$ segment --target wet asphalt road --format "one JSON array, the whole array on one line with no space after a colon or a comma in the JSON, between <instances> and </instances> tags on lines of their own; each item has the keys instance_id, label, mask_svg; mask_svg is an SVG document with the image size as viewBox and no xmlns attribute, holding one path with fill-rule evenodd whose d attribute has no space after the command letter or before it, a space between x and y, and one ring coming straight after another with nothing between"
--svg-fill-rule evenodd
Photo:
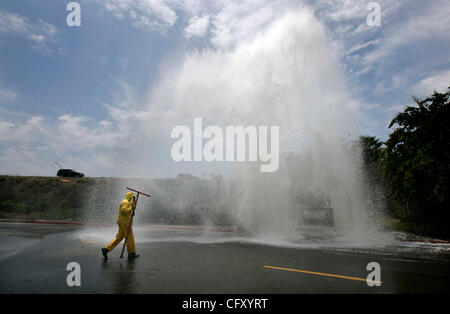
<instances>
[{"instance_id":1,"label":"wet asphalt road","mask_svg":"<svg viewBox=\"0 0 450 314\"><path fill-rule=\"evenodd\" d=\"M0 223L0 293L123 293L240 294L262 294L337 293L449 293L450 261L449 254L423 257L419 253L414 256L402 254L384 254L347 250L304 249L280 247L237 241L191 241L192 236L196 237L196 231L188 230L152 229L135 231L140 257L133 261L119 258L121 245L112 252L106 262L101 255L100 248L113 238L115 228L108 228L105 239L103 233L97 238L83 237L84 227L72 225L33 224L15 223ZM369 287L366 282L354 280L265 268L271 266L362 278L366 278L369 272L365 266L370 262L380 263L382 285L378 287ZM81 269L81 287L68 287L65 280L69 273L66 269L69 262L77 262ZM140 241L139 238L154 238L156 241ZM171 236L178 241L167 241ZM182 240L187 233L191 238Z\"/></svg>"}]
</instances>

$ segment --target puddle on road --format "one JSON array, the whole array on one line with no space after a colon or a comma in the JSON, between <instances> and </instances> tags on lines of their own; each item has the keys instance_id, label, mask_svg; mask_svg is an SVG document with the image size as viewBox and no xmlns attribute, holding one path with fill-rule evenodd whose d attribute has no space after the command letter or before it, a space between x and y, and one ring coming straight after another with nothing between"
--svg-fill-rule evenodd
<instances>
[{"instance_id":1,"label":"puddle on road","mask_svg":"<svg viewBox=\"0 0 450 314\"><path fill-rule=\"evenodd\" d=\"M318 249L326 251L362 253L399 257L400 255L413 258L450 259L450 243L443 242L435 243L431 242L426 238L410 238L407 234L396 232L385 232L377 234L377 238L371 237L366 238L346 236L327 237L323 239L302 237L301 236L288 238L272 234L267 234L256 236L251 236L246 234L229 232L218 232L214 230L179 226L167 226L167 229L163 226L134 226L134 232L136 244L143 243L170 242L176 241L203 244L212 244L236 242L299 249ZM114 239L117 232L117 227L88 227L76 232L75 236L84 242L104 246Z\"/></svg>"},{"instance_id":2,"label":"puddle on road","mask_svg":"<svg viewBox=\"0 0 450 314\"><path fill-rule=\"evenodd\" d=\"M38 243L40 239L26 237L10 235L2 235L0 238L0 260L10 257L15 255L24 249L32 246Z\"/></svg>"}]
</instances>

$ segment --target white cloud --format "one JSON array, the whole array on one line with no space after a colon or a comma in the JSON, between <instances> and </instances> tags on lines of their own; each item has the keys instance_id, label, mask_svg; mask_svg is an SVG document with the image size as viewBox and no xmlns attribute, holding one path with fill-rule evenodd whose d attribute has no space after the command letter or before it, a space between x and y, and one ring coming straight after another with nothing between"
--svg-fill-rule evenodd
<instances>
[{"instance_id":1,"label":"white cloud","mask_svg":"<svg viewBox=\"0 0 450 314\"><path fill-rule=\"evenodd\" d=\"M148 0L140 1L136 1L138 7L141 11L149 16L154 16L164 24L169 26L173 26L177 19L177 15L174 10L167 5L164 0Z\"/></svg>"},{"instance_id":2,"label":"white cloud","mask_svg":"<svg viewBox=\"0 0 450 314\"><path fill-rule=\"evenodd\" d=\"M48 171L53 167L51 160L62 160L69 164L75 163L75 156L83 155L73 167L89 169L91 173L95 173L96 164L89 164L89 160L99 155L108 160L112 158L111 149L119 145L121 140L129 135L129 128L121 126L115 119L104 120L97 122L92 120L91 118L66 114L55 120L38 116L33 116L23 122L0 121L0 142L2 149L2 153L0 157L0 173L8 173L9 169L14 169L20 174L45 174L49 175ZM110 150L109 156L101 150Z\"/></svg>"},{"instance_id":3,"label":"white cloud","mask_svg":"<svg viewBox=\"0 0 450 314\"><path fill-rule=\"evenodd\" d=\"M111 122L106 120L101 120L103 121L100 121L99 125L103 127L104 128L111 128L112 124Z\"/></svg>"},{"instance_id":4,"label":"white cloud","mask_svg":"<svg viewBox=\"0 0 450 314\"><path fill-rule=\"evenodd\" d=\"M0 140L4 139L8 139L7 138L11 131L11 129L13 129L15 125L13 123L6 121L1 121L0 119Z\"/></svg>"},{"instance_id":5,"label":"white cloud","mask_svg":"<svg viewBox=\"0 0 450 314\"><path fill-rule=\"evenodd\" d=\"M407 76L394 74L395 75L378 80L375 86L374 91L375 93L380 95L395 90L403 89L408 83L408 78Z\"/></svg>"},{"instance_id":6,"label":"white cloud","mask_svg":"<svg viewBox=\"0 0 450 314\"><path fill-rule=\"evenodd\" d=\"M450 14L450 6L440 6L433 3L417 13L406 18L391 25L385 33L379 46L364 57L364 61L367 67L376 64L382 64L384 60L391 58L393 53L406 46L417 44L424 40L431 39L437 40L440 39L447 41L447 44L450 40L450 20L447 18Z\"/></svg>"},{"instance_id":7,"label":"white cloud","mask_svg":"<svg viewBox=\"0 0 450 314\"><path fill-rule=\"evenodd\" d=\"M58 118L57 127L56 127L58 135L55 142L60 143L69 143L74 146L70 150L78 150L82 151L88 149L106 147L110 148L117 144L118 140L127 134L123 128L109 129L111 128L105 129L105 125L112 126L112 122L107 120L103 120L97 123L92 121L87 117L68 115L63 115Z\"/></svg>"},{"instance_id":8,"label":"white cloud","mask_svg":"<svg viewBox=\"0 0 450 314\"><path fill-rule=\"evenodd\" d=\"M158 0L110 0L108 1L98 0L97 3L102 6L115 17L119 19L124 19L127 15L131 20L133 25L136 27L146 31L155 31L164 32L174 26L178 17L174 10L170 6L170 1Z\"/></svg>"},{"instance_id":9,"label":"white cloud","mask_svg":"<svg viewBox=\"0 0 450 314\"><path fill-rule=\"evenodd\" d=\"M203 37L206 33L208 29L209 25L209 17L210 16L206 15L201 17L197 16L192 17L189 21L189 25L185 28L185 37L188 38L196 36L199 37Z\"/></svg>"},{"instance_id":10,"label":"white cloud","mask_svg":"<svg viewBox=\"0 0 450 314\"><path fill-rule=\"evenodd\" d=\"M55 25L51 24L46 22L41 19L38 20L38 21L40 25L39 27L42 32L48 36L46 37L54 37L58 32L58 30Z\"/></svg>"},{"instance_id":11,"label":"white cloud","mask_svg":"<svg viewBox=\"0 0 450 314\"><path fill-rule=\"evenodd\" d=\"M28 116L0 108L2 115L0 122L0 173L24 175L51 175L55 173L53 161L59 161L66 167L77 169L84 172L90 176L97 176L109 173L115 176L141 176L138 166L119 167L125 162L133 163L134 158L140 159L140 153L147 140L153 136L146 134L153 128L148 124L150 114L135 110L135 94L131 87L123 82L119 82L117 92L123 91L120 98L117 94L115 105L103 104L106 109L107 116L101 120L97 120L91 117L73 114L63 114L56 118L46 117L40 115ZM153 119L158 120L157 115ZM12 168L15 172L11 173Z\"/></svg>"},{"instance_id":12,"label":"white cloud","mask_svg":"<svg viewBox=\"0 0 450 314\"><path fill-rule=\"evenodd\" d=\"M190 0L114 0L108 1L99 0L95 2L102 6L115 17L121 19L128 17L134 26L144 30L165 33L174 27L179 20L178 14L184 14L188 22L183 26L185 38L197 37L204 37L210 28L211 32L210 40L213 45L220 48L233 46L238 41L250 38L260 32L278 17L284 15L288 9L299 7L299 2L291 0L250 0L246 1L230 0L222 0L214 1L202 0L198 1Z\"/></svg>"},{"instance_id":13,"label":"white cloud","mask_svg":"<svg viewBox=\"0 0 450 314\"><path fill-rule=\"evenodd\" d=\"M19 95L19 93L15 90L8 88L3 87L1 83L0 86L0 105L4 105L14 103L17 99Z\"/></svg>"},{"instance_id":14,"label":"white cloud","mask_svg":"<svg viewBox=\"0 0 450 314\"><path fill-rule=\"evenodd\" d=\"M392 114L400 112L404 110L406 106L401 104L396 104L387 107L383 109L383 112L390 114Z\"/></svg>"},{"instance_id":15,"label":"white cloud","mask_svg":"<svg viewBox=\"0 0 450 314\"><path fill-rule=\"evenodd\" d=\"M245 2L229 1L224 3L217 14L212 19L212 35L211 42L218 47L229 47L234 45L238 42L251 39L256 35L264 31L267 27L276 17L280 17L286 13L286 8L280 5L280 1L263 1L249 1Z\"/></svg>"},{"instance_id":16,"label":"white cloud","mask_svg":"<svg viewBox=\"0 0 450 314\"><path fill-rule=\"evenodd\" d=\"M367 12L364 6L369 2L338 0L329 5L318 6L316 1L313 5L316 13L321 12L321 19L329 28L332 40L341 44L344 48L338 51L342 59L344 68L350 69L348 79L355 85L362 87L366 97L378 97L382 95L397 98L402 92L405 98L411 94L418 94L409 86L415 86L418 92L424 92L425 86L435 84L431 77L436 76L435 69L448 69L449 58L447 52L450 48L450 21L448 17L450 13L450 8L444 0L421 2L409 0L391 1L379 0L381 8L381 27L369 27L366 22ZM350 3L359 6L364 14L360 15L350 7ZM385 98L388 103L397 103L402 100ZM340 20L332 19L339 16ZM370 81L370 85L365 82Z\"/></svg>"},{"instance_id":17,"label":"white cloud","mask_svg":"<svg viewBox=\"0 0 450 314\"><path fill-rule=\"evenodd\" d=\"M338 35L339 36L347 35L353 28L354 30L354 25L350 24L341 24L334 29L334 33Z\"/></svg>"},{"instance_id":18,"label":"white cloud","mask_svg":"<svg viewBox=\"0 0 450 314\"><path fill-rule=\"evenodd\" d=\"M36 22L32 22L26 17L0 8L0 33L11 34L19 36L29 40L33 43L32 46L33 48L47 52L49 51L47 44L55 41L58 30L55 26L40 19Z\"/></svg>"},{"instance_id":19,"label":"white cloud","mask_svg":"<svg viewBox=\"0 0 450 314\"><path fill-rule=\"evenodd\" d=\"M27 18L18 14L13 13L3 9L0 9L0 32L4 32L7 33L12 32L22 34L29 34L30 30L29 29L29 22Z\"/></svg>"},{"instance_id":20,"label":"white cloud","mask_svg":"<svg viewBox=\"0 0 450 314\"><path fill-rule=\"evenodd\" d=\"M347 55L353 54L360 51L360 50L365 49L369 47L378 45L379 44L381 40L379 38L377 39L371 40L355 46L350 49L347 53Z\"/></svg>"},{"instance_id":21,"label":"white cloud","mask_svg":"<svg viewBox=\"0 0 450 314\"><path fill-rule=\"evenodd\" d=\"M335 21L341 21L365 17L367 14L366 7L362 4L360 0L344 0L342 1L332 1L334 2L327 1L329 8L328 19Z\"/></svg>"},{"instance_id":22,"label":"white cloud","mask_svg":"<svg viewBox=\"0 0 450 314\"><path fill-rule=\"evenodd\" d=\"M434 90L441 92L445 92L450 85L450 70L447 70L435 75L427 77L421 80L411 88L411 92L416 96L420 97L424 96L428 96L432 94Z\"/></svg>"}]
</instances>

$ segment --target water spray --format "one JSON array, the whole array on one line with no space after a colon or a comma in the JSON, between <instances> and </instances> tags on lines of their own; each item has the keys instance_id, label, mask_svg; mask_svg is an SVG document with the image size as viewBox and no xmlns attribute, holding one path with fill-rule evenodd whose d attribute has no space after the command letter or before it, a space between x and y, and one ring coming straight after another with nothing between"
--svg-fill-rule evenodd
<instances>
[{"instance_id":1,"label":"water spray","mask_svg":"<svg viewBox=\"0 0 450 314\"><path fill-rule=\"evenodd\" d=\"M120 258L123 258L124 251L127 241L132 224L133 218L135 214L135 211L139 197L140 194L145 195L143 196L151 197L150 195L134 189L127 187L127 189L137 193L136 200L134 205L132 209L132 214L130 220L129 227L126 235L121 253Z\"/></svg>"}]
</instances>

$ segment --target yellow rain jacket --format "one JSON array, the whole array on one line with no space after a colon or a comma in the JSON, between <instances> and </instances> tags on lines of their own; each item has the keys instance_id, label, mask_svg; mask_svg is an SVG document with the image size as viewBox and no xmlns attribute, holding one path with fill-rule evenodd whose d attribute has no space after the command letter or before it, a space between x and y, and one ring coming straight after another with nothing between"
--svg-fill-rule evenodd
<instances>
[{"instance_id":1,"label":"yellow rain jacket","mask_svg":"<svg viewBox=\"0 0 450 314\"><path fill-rule=\"evenodd\" d=\"M134 198L132 201L133 196L134 196L132 192L127 192L125 199L121 203L119 208L119 212L117 220L119 230L114 240L113 240L105 247L109 252L113 250L125 237L128 231L128 236L126 245L128 253L135 253L136 251L133 231L130 225L131 216L133 211L133 207L134 207L136 203Z\"/></svg>"},{"instance_id":2,"label":"yellow rain jacket","mask_svg":"<svg viewBox=\"0 0 450 314\"><path fill-rule=\"evenodd\" d=\"M129 224L133 210L133 208L135 205L135 198L133 198L134 194L131 192L127 192L125 198L121 203L119 209L119 215L118 213L117 223L122 224Z\"/></svg>"}]
</instances>

